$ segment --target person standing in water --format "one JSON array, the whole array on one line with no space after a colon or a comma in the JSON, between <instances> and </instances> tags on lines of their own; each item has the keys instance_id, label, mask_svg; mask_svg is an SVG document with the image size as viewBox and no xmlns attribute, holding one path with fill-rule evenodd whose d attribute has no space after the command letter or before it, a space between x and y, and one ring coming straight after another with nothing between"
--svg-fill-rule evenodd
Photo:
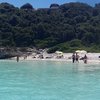
<instances>
[{"instance_id":1,"label":"person standing in water","mask_svg":"<svg viewBox=\"0 0 100 100\"><path fill-rule=\"evenodd\" d=\"M19 56L17 54L17 58L16 59L18 63L19 61Z\"/></svg>"},{"instance_id":2,"label":"person standing in water","mask_svg":"<svg viewBox=\"0 0 100 100\"><path fill-rule=\"evenodd\" d=\"M79 56L76 52L76 62L79 62Z\"/></svg>"},{"instance_id":3,"label":"person standing in water","mask_svg":"<svg viewBox=\"0 0 100 100\"><path fill-rule=\"evenodd\" d=\"M85 53L84 59L83 59L85 64L87 64L87 55Z\"/></svg>"},{"instance_id":4,"label":"person standing in water","mask_svg":"<svg viewBox=\"0 0 100 100\"><path fill-rule=\"evenodd\" d=\"M72 61L74 64L75 60L75 53L73 53L72 57Z\"/></svg>"}]
</instances>

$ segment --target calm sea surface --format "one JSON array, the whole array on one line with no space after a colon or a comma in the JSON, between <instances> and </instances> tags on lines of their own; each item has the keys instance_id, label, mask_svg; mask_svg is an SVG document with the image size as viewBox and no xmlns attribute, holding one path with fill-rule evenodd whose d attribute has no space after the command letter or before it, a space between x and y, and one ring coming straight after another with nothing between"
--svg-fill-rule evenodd
<instances>
[{"instance_id":1,"label":"calm sea surface","mask_svg":"<svg viewBox=\"0 0 100 100\"><path fill-rule=\"evenodd\" d=\"M83 64L74 64L66 62L62 62L42 61L22 61L18 63L15 61L0 61L0 100L100 100L100 64L91 64L87 65Z\"/></svg>"}]
</instances>

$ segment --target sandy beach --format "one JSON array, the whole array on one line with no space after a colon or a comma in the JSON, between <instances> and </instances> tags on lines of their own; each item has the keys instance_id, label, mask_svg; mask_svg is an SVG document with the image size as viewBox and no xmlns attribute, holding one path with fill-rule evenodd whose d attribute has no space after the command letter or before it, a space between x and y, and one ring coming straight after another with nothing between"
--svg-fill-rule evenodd
<instances>
[{"instance_id":1,"label":"sandy beach","mask_svg":"<svg viewBox=\"0 0 100 100\"><path fill-rule=\"evenodd\" d=\"M57 55L54 54L43 54L43 58L40 58L38 57L39 55L36 55L35 56L32 54L32 55L30 55L25 58L24 56L19 57L19 61L66 61L66 62L72 62L72 58L71 57L72 57L72 53L64 53L62 58L57 58ZM100 64L100 58L99 57L100 56L100 53L87 53L86 55L87 55L88 59L87 59L87 64L89 64L89 63L91 64L92 63L92 64L95 63L96 64L97 63L97 64ZM79 59L81 58L84 57L84 54L79 54ZM79 63L84 63L83 60L79 60ZM11 58L11 60L16 60L16 57ZM52 56L52 57L51 56ZM51 57L51 58L50 57Z\"/></svg>"}]
</instances>

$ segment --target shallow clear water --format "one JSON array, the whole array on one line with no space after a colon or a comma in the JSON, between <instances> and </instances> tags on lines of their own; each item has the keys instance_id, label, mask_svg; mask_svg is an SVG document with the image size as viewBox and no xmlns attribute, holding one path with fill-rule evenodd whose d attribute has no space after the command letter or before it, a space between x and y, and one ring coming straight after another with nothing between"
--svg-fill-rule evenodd
<instances>
[{"instance_id":1,"label":"shallow clear water","mask_svg":"<svg viewBox=\"0 0 100 100\"><path fill-rule=\"evenodd\" d=\"M100 100L100 65L98 64L95 65L91 64L87 65L83 64L74 64L66 62L62 62L36 61L25 61L17 63L18 62L12 61L0 61L0 100Z\"/></svg>"}]
</instances>

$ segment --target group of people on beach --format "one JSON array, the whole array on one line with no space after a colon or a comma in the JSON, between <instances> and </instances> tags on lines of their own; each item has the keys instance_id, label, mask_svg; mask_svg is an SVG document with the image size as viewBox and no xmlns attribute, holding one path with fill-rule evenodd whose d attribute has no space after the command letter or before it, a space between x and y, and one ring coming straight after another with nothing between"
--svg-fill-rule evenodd
<instances>
[{"instance_id":1,"label":"group of people on beach","mask_svg":"<svg viewBox=\"0 0 100 100\"><path fill-rule=\"evenodd\" d=\"M73 53L72 57L72 61L73 63L78 62L79 62L79 57L78 53ZM87 61L87 55L85 54L84 58L83 56L81 60L83 60L86 65Z\"/></svg>"},{"instance_id":2,"label":"group of people on beach","mask_svg":"<svg viewBox=\"0 0 100 100\"><path fill-rule=\"evenodd\" d=\"M85 53L84 57L80 58L81 57L77 54L79 53L73 53L72 57L72 61L73 63L78 62L80 61L78 60L83 60L86 65L87 63L87 59L88 59L86 54ZM19 62L19 55L16 56L16 61ZM24 61L27 57L28 56L24 56Z\"/></svg>"}]
</instances>

